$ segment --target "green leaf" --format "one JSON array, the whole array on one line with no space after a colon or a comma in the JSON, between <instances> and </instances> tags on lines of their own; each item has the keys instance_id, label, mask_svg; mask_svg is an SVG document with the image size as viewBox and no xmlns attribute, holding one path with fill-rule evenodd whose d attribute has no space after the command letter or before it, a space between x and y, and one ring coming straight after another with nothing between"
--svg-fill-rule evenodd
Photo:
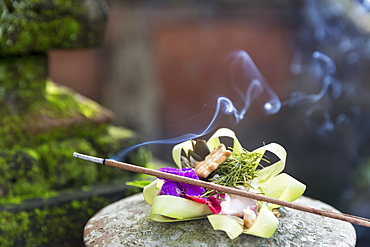
<instances>
[{"instance_id":1,"label":"green leaf","mask_svg":"<svg viewBox=\"0 0 370 247\"><path fill-rule=\"evenodd\" d=\"M126 185L132 186L136 187L143 188L148 185L152 182L154 181L141 180L137 180L139 181L134 181L126 182Z\"/></svg>"},{"instance_id":2,"label":"green leaf","mask_svg":"<svg viewBox=\"0 0 370 247\"><path fill-rule=\"evenodd\" d=\"M194 201L187 199L179 197L166 195L161 195L154 198L152 208L150 214L150 219L160 222L171 222L178 221L191 220L203 218L207 215L212 213L207 205L198 203Z\"/></svg>"},{"instance_id":3,"label":"green leaf","mask_svg":"<svg viewBox=\"0 0 370 247\"><path fill-rule=\"evenodd\" d=\"M257 179L262 182L266 181L271 178L277 175L284 170L285 164L285 163L280 160L273 164L262 169L257 172Z\"/></svg>"},{"instance_id":4,"label":"green leaf","mask_svg":"<svg viewBox=\"0 0 370 247\"><path fill-rule=\"evenodd\" d=\"M238 152L242 152L243 150L243 149L235 134L235 132L227 128L220 128L222 129L218 129L210 138L207 142L207 144L209 148L211 151L217 148L220 144L219 136L220 137L229 137L233 139L234 140L233 145L233 150Z\"/></svg>"},{"instance_id":5,"label":"green leaf","mask_svg":"<svg viewBox=\"0 0 370 247\"><path fill-rule=\"evenodd\" d=\"M176 145L174 147L172 150L172 157L174 161L180 170L182 168L181 163L181 153L183 149L186 154L188 151L189 150L193 150L192 145L192 143L190 139L189 141L183 142Z\"/></svg>"},{"instance_id":6,"label":"green leaf","mask_svg":"<svg viewBox=\"0 0 370 247\"><path fill-rule=\"evenodd\" d=\"M266 238L270 238L274 233L279 223L278 219L276 217L273 212L269 210L268 206L264 203L263 203L259 211L259 213L256 220L252 226L248 229L242 232L244 233L260 237Z\"/></svg>"},{"instance_id":7,"label":"green leaf","mask_svg":"<svg viewBox=\"0 0 370 247\"><path fill-rule=\"evenodd\" d=\"M148 185L144 187L143 191L143 195L146 202L150 205L152 205L155 197L157 196L157 192L161 187L163 184L163 180L157 179L156 179Z\"/></svg>"},{"instance_id":8,"label":"green leaf","mask_svg":"<svg viewBox=\"0 0 370 247\"><path fill-rule=\"evenodd\" d=\"M297 199L305 192L306 186L302 183L287 174L283 173L274 177L267 180L267 181L260 184L260 187L264 195L278 199L286 201L293 201ZM279 205L271 205L271 207L279 207Z\"/></svg>"},{"instance_id":9,"label":"green leaf","mask_svg":"<svg viewBox=\"0 0 370 247\"><path fill-rule=\"evenodd\" d=\"M229 237L229 238L234 239L240 235L243 231L243 226L240 224L234 219L228 216L218 214L208 215L207 217L212 226L214 230L221 230L226 232Z\"/></svg>"},{"instance_id":10,"label":"green leaf","mask_svg":"<svg viewBox=\"0 0 370 247\"><path fill-rule=\"evenodd\" d=\"M270 238L273 234L278 226L279 222L273 212L269 210L266 204L262 204L262 205L256 220L250 229L246 229L233 218L226 215L222 215L216 214L207 216L214 230L220 230L225 231L230 238L233 239L237 237L242 233L256 236L266 238Z\"/></svg>"},{"instance_id":11,"label":"green leaf","mask_svg":"<svg viewBox=\"0 0 370 247\"><path fill-rule=\"evenodd\" d=\"M271 143L256 149L252 152L256 152L261 154L264 155L266 151L268 151L274 154L283 162L284 166L285 166L287 153L285 149L280 145L276 143ZM283 170L284 168L284 167L282 168Z\"/></svg>"}]
</instances>

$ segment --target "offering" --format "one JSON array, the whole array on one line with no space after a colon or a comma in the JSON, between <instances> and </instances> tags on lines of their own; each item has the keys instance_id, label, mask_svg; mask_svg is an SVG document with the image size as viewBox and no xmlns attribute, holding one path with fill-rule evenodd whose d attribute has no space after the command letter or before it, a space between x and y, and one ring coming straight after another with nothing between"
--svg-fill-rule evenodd
<instances>
[{"instance_id":1,"label":"offering","mask_svg":"<svg viewBox=\"0 0 370 247\"><path fill-rule=\"evenodd\" d=\"M216 131L210 139L206 142L202 140L190 140L179 144L174 147L172 153L173 158L178 168L168 167L159 169L159 171L208 182L219 185L235 188L242 191L246 191L284 201L291 202L297 199L304 193L306 186L289 175L282 172L285 167L287 153L283 147L275 143L270 143L250 152L243 148L234 133L229 129L223 128ZM272 236L278 225L279 205L274 204L245 197L168 179L158 178L144 188L143 192L145 201L151 205L150 218L155 221L162 222L174 222L207 218L215 230L224 230L232 240L243 233L268 238ZM233 146L228 148L220 141L220 137L227 137L233 139ZM278 159L274 164L269 164L268 152Z\"/></svg>"},{"instance_id":2,"label":"offering","mask_svg":"<svg viewBox=\"0 0 370 247\"><path fill-rule=\"evenodd\" d=\"M174 161L178 168L168 167L155 170L113 160L86 155L75 152L73 156L77 158L108 166L158 177L152 182L146 183L143 192L144 198L148 204L153 205L149 214L150 219L160 222L175 222L207 218L215 230L224 230L231 239L238 237L241 233L267 238L273 235L279 223L279 207L282 206L363 226L370 227L370 219L338 212L330 211L298 204L293 202L304 193L306 186L292 177L282 172L285 167L287 153L283 147L275 143L270 143L250 152L244 149L236 137L234 132L229 129L223 128L215 132L213 136L206 142L201 140L190 140L179 144L174 147L172 153ZM233 146L228 148L220 142L220 137L230 137L233 141ZM269 155L276 156L277 161L269 162Z\"/></svg>"}]
</instances>

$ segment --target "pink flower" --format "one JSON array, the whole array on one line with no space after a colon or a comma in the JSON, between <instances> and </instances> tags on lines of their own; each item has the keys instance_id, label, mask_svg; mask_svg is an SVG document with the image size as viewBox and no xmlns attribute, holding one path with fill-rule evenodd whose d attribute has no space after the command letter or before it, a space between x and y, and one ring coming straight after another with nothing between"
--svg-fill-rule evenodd
<instances>
[{"instance_id":1,"label":"pink flower","mask_svg":"<svg viewBox=\"0 0 370 247\"><path fill-rule=\"evenodd\" d=\"M221 210L221 205L220 205L223 199L222 200L223 195L215 195L205 198L206 197L196 196L188 196L188 195L185 197L199 203L208 205L209 209L215 214L219 214Z\"/></svg>"}]
</instances>

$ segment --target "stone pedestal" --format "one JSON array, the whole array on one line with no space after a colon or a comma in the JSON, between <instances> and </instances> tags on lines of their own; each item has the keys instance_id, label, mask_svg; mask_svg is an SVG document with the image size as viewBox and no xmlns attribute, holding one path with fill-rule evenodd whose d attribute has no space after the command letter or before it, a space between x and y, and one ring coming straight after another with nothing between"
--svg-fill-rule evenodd
<instances>
[{"instance_id":1,"label":"stone pedestal","mask_svg":"<svg viewBox=\"0 0 370 247\"><path fill-rule=\"evenodd\" d=\"M313 246L355 246L356 242L356 234L353 226L349 223L287 208L282 208L282 215L279 219L279 227L272 237L268 239L261 238L243 234L234 240L229 239L225 233L221 231L214 231L207 219L173 223L160 223L149 220L149 213L151 206L144 201L142 194L137 194L116 202L104 208L88 221L85 226L84 235L84 242L87 247L97 246L101 247L106 246L222 246ZM332 211L337 211L336 209L322 202L305 197L302 197L295 202L300 204Z\"/></svg>"},{"instance_id":2,"label":"stone pedestal","mask_svg":"<svg viewBox=\"0 0 370 247\"><path fill-rule=\"evenodd\" d=\"M23 246L82 246L81 233L85 222L100 208L118 199L133 193L131 188L126 188L125 182L130 179L134 179L134 175L125 171L84 162L71 156L75 151L102 157L111 157L123 149L138 143L137 135L129 130L111 125L113 115L109 110L67 88L59 86L49 79L47 54L50 49L84 49L98 46L102 42L108 14L104 0L47 1L43 0L0 0L0 90L0 247ZM126 157L128 162L140 165L146 165L150 153L142 149L140 153Z\"/></svg>"}]
</instances>

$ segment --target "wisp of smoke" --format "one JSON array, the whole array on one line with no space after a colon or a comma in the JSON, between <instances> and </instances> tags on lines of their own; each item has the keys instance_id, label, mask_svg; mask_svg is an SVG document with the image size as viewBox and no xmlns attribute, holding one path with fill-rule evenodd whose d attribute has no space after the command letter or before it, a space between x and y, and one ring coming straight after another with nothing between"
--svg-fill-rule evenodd
<instances>
[{"instance_id":1,"label":"wisp of smoke","mask_svg":"<svg viewBox=\"0 0 370 247\"><path fill-rule=\"evenodd\" d=\"M228 56L232 59L231 66L231 81L236 93L241 99L243 103L241 109L237 109L231 99L223 96L217 98L214 114L207 127L202 131L198 133L188 133L175 138L150 141L138 144L120 152L111 159L120 160L133 150L143 145L158 144L173 144L201 137L209 133L216 128L222 116L226 115L228 116L232 116L234 120L234 124L238 124L245 116L253 101L257 99L260 95L265 94L268 100L264 104L264 109L267 114L275 114L280 110L281 106L280 100L276 94L268 84L247 52L239 50L232 53ZM240 69L244 76L241 82L236 79L236 74L238 69Z\"/></svg>"},{"instance_id":2,"label":"wisp of smoke","mask_svg":"<svg viewBox=\"0 0 370 247\"><path fill-rule=\"evenodd\" d=\"M282 105L294 106L300 104L314 104L320 101L325 95L329 93L329 89L331 88L331 93L333 97L339 97L342 92L342 86L339 82L334 76L336 71L336 67L333 61L327 56L317 51L312 55L314 61L314 65L313 67L317 76L321 78L322 84L321 90L316 94L294 93L291 98L283 102Z\"/></svg>"}]
</instances>

